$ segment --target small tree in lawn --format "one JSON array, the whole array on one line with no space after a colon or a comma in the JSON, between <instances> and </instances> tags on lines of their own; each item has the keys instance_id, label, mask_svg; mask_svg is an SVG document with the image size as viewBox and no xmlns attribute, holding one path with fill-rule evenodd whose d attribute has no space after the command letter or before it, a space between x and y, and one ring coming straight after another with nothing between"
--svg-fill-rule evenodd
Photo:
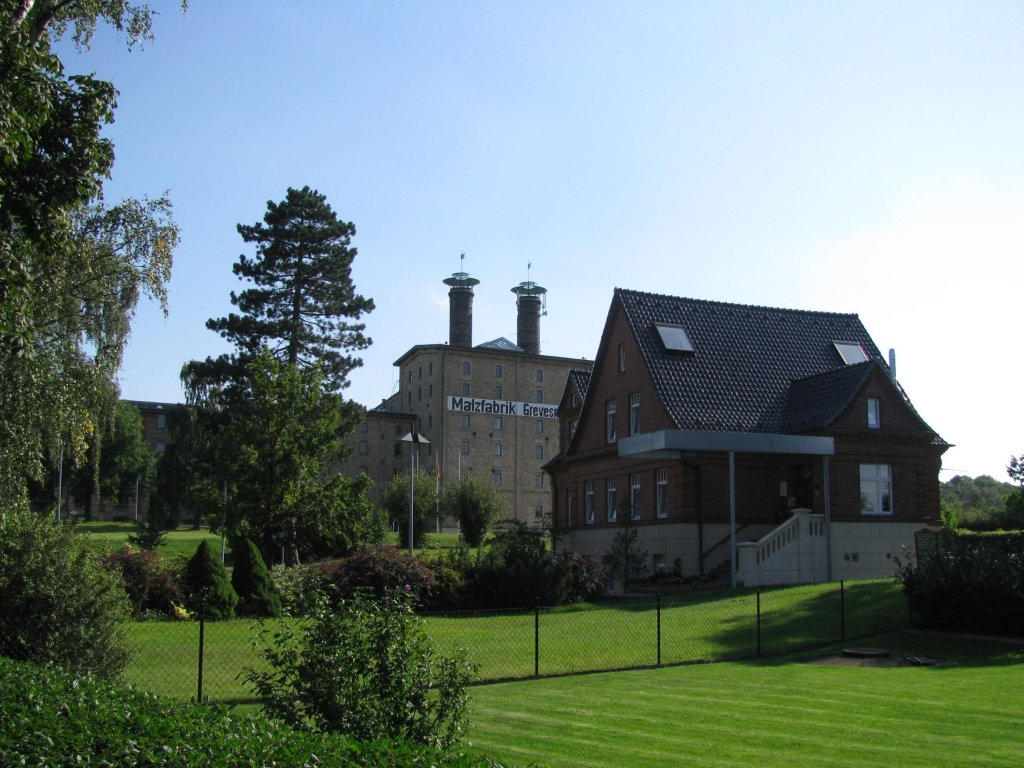
<instances>
[{"instance_id":1,"label":"small tree in lawn","mask_svg":"<svg viewBox=\"0 0 1024 768\"><path fill-rule=\"evenodd\" d=\"M191 597L191 605L194 611L203 615L224 619L232 618L239 597L232 586L223 563L215 557L204 539L187 565L185 577L185 585Z\"/></svg>"},{"instance_id":2,"label":"small tree in lawn","mask_svg":"<svg viewBox=\"0 0 1024 768\"><path fill-rule=\"evenodd\" d=\"M445 494L442 505L445 516L455 518L459 522L463 538L470 547L479 547L493 522L500 516L502 507L502 498L493 485L474 473L465 473Z\"/></svg>"},{"instance_id":3,"label":"small tree in lawn","mask_svg":"<svg viewBox=\"0 0 1024 768\"><path fill-rule=\"evenodd\" d=\"M634 520L628 509L619 509L620 529L616 532L609 550L605 555L603 559L604 564L608 566L613 578L621 578L623 590L627 589L629 582L633 579L644 575L647 569L646 562L649 552L640 549L638 543L639 533Z\"/></svg>"},{"instance_id":4,"label":"small tree in lawn","mask_svg":"<svg viewBox=\"0 0 1024 768\"><path fill-rule=\"evenodd\" d=\"M247 539L236 549L236 558L231 579L231 583L239 599L237 612L240 615L272 617L280 615L282 611L281 597L259 550L251 540Z\"/></svg>"},{"instance_id":5,"label":"small tree in lawn","mask_svg":"<svg viewBox=\"0 0 1024 768\"><path fill-rule=\"evenodd\" d=\"M437 496L436 477L431 473L419 471L415 475L413 486L413 515L414 521L413 544L414 548L421 548L424 544L428 520L434 515L437 508ZM410 491L409 473L397 475L384 487L381 497L381 505L390 520L397 524L402 549L408 549L408 526Z\"/></svg>"}]
</instances>

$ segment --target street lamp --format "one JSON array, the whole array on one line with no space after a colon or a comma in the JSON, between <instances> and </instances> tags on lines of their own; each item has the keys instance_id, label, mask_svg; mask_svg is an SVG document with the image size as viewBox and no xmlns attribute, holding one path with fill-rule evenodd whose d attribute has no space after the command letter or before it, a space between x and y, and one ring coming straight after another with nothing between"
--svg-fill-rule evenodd
<instances>
[{"instance_id":1,"label":"street lamp","mask_svg":"<svg viewBox=\"0 0 1024 768\"><path fill-rule=\"evenodd\" d=\"M408 542L409 554L413 555L414 527L414 492L415 470L418 461L419 447L422 443L429 445L430 441L422 435L415 431L415 424L412 431L401 438L399 442L406 442L411 444L410 449L409 513L408 526Z\"/></svg>"}]
</instances>

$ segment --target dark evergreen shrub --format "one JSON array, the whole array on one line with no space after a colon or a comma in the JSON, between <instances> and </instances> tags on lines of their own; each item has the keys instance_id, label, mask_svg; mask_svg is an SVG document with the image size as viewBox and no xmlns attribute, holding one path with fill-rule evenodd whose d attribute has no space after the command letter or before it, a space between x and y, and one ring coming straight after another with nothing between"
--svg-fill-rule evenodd
<instances>
[{"instance_id":1,"label":"dark evergreen shrub","mask_svg":"<svg viewBox=\"0 0 1024 768\"><path fill-rule=\"evenodd\" d=\"M325 562L322 567L326 587L335 599L348 597L363 589L369 589L380 598L390 592L408 590L419 596L428 596L435 586L435 577L430 568L420 559L389 545L378 545L363 549L341 560Z\"/></svg>"},{"instance_id":2,"label":"dark evergreen shrub","mask_svg":"<svg viewBox=\"0 0 1024 768\"><path fill-rule=\"evenodd\" d=\"M194 555L189 561L185 572L184 585L189 595L190 609L195 613L210 617L224 619L233 617L238 598L223 564L209 548L208 543L204 540L199 545Z\"/></svg>"},{"instance_id":3,"label":"dark evergreen shrub","mask_svg":"<svg viewBox=\"0 0 1024 768\"><path fill-rule=\"evenodd\" d=\"M129 655L124 640L124 621L130 617L129 601L117 575L105 570L82 536L49 518L25 510L0 512L0 655L15 659L57 664L76 670L114 677L128 663Z\"/></svg>"},{"instance_id":4,"label":"dark evergreen shrub","mask_svg":"<svg viewBox=\"0 0 1024 768\"><path fill-rule=\"evenodd\" d=\"M282 613L281 597L259 550L251 540L246 539L240 546L233 548L236 554L231 583L238 596L237 614L245 616L275 617Z\"/></svg>"},{"instance_id":5,"label":"dark evergreen shrub","mask_svg":"<svg viewBox=\"0 0 1024 768\"><path fill-rule=\"evenodd\" d=\"M132 606L133 616L138 617L148 611L152 611L170 615L173 611L174 605L182 603L183 595L182 588L174 574L161 566L160 558L155 552L137 550L127 545L120 550L103 554L100 561L106 570L119 574Z\"/></svg>"}]
</instances>

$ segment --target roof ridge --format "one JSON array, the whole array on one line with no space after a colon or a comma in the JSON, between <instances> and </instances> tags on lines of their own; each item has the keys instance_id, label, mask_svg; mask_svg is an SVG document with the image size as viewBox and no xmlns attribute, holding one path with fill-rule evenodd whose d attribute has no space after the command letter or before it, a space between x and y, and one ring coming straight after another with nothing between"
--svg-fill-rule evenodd
<instances>
[{"instance_id":1,"label":"roof ridge","mask_svg":"<svg viewBox=\"0 0 1024 768\"><path fill-rule=\"evenodd\" d=\"M836 317L859 318L859 314L855 312L841 312L790 308L775 306L752 304L747 304L718 300L676 296L666 294L622 288L615 288L615 292L622 295L639 297L647 299L658 299L681 303L696 304L711 307L719 307L731 309L754 310L768 312L798 315L808 315L828 317Z\"/></svg>"}]
</instances>

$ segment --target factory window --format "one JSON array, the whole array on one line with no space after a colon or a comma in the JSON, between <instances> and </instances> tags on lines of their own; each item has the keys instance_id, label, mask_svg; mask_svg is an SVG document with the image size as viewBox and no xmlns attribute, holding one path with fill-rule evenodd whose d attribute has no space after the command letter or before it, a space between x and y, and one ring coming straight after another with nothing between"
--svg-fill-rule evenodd
<instances>
[{"instance_id":1,"label":"factory window","mask_svg":"<svg viewBox=\"0 0 1024 768\"><path fill-rule=\"evenodd\" d=\"M500 385L496 385L495 388L495 396L494 394L495 399L502 399L502 386Z\"/></svg>"},{"instance_id":2,"label":"factory window","mask_svg":"<svg viewBox=\"0 0 1024 768\"><path fill-rule=\"evenodd\" d=\"M470 386L468 382L462 384L462 392L463 396L469 396L470 392Z\"/></svg>"},{"instance_id":3,"label":"factory window","mask_svg":"<svg viewBox=\"0 0 1024 768\"><path fill-rule=\"evenodd\" d=\"M461 441L460 448L460 452L464 455L468 455L470 452L470 445L469 441Z\"/></svg>"},{"instance_id":4,"label":"factory window","mask_svg":"<svg viewBox=\"0 0 1024 768\"><path fill-rule=\"evenodd\" d=\"M463 375L470 375L471 371L471 366L470 362L464 361L462 365L463 371L462 369Z\"/></svg>"},{"instance_id":5,"label":"factory window","mask_svg":"<svg viewBox=\"0 0 1024 768\"><path fill-rule=\"evenodd\" d=\"M502 472L493 472L493 484L496 486L500 486L502 483Z\"/></svg>"},{"instance_id":6,"label":"factory window","mask_svg":"<svg viewBox=\"0 0 1024 768\"><path fill-rule=\"evenodd\" d=\"M364 440L360 440L358 443L358 447L357 449L359 454L368 454L368 442Z\"/></svg>"},{"instance_id":7,"label":"factory window","mask_svg":"<svg viewBox=\"0 0 1024 768\"><path fill-rule=\"evenodd\" d=\"M543 459L544 455L543 454L543 450L544 450L542 445L535 445L535 459L539 460Z\"/></svg>"},{"instance_id":8,"label":"factory window","mask_svg":"<svg viewBox=\"0 0 1024 768\"><path fill-rule=\"evenodd\" d=\"M462 428L469 428L471 424L471 419L469 414L462 414Z\"/></svg>"},{"instance_id":9,"label":"factory window","mask_svg":"<svg viewBox=\"0 0 1024 768\"><path fill-rule=\"evenodd\" d=\"M539 403L544 403L543 390L539 388L535 390L535 401Z\"/></svg>"},{"instance_id":10,"label":"factory window","mask_svg":"<svg viewBox=\"0 0 1024 768\"><path fill-rule=\"evenodd\" d=\"M503 427L503 419L500 415L494 418L494 430L501 430Z\"/></svg>"},{"instance_id":11,"label":"factory window","mask_svg":"<svg viewBox=\"0 0 1024 768\"><path fill-rule=\"evenodd\" d=\"M503 377L503 368L501 364L495 365L494 372L494 376L497 380Z\"/></svg>"},{"instance_id":12,"label":"factory window","mask_svg":"<svg viewBox=\"0 0 1024 768\"><path fill-rule=\"evenodd\" d=\"M493 455L497 457L502 456L503 446L501 442L496 442L493 446Z\"/></svg>"},{"instance_id":13,"label":"factory window","mask_svg":"<svg viewBox=\"0 0 1024 768\"><path fill-rule=\"evenodd\" d=\"M537 419L535 422L535 432L540 433L544 432L544 419Z\"/></svg>"},{"instance_id":14,"label":"factory window","mask_svg":"<svg viewBox=\"0 0 1024 768\"><path fill-rule=\"evenodd\" d=\"M536 369L535 374L535 380L538 384L543 382L543 369Z\"/></svg>"}]
</instances>

